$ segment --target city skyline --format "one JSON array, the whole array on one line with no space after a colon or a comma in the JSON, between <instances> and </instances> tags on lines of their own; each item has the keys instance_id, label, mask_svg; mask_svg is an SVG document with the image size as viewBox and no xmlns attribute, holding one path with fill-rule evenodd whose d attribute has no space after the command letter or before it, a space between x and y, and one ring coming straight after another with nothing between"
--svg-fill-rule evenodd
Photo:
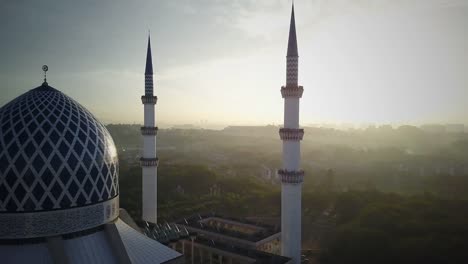
<instances>
[{"instance_id":1,"label":"city skyline","mask_svg":"<svg viewBox=\"0 0 468 264\"><path fill-rule=\"evenodd\" d=\"M2 22L0 27L9 41L0 43L0 51L5 61L0 70L5 89L0 100L0 106L32 87L39 86L42 79L41 64L49 64L48 82L76 99L107 123L142 123L142 108L133 102L138 101L144 81L143 70L145 39L148 34L147 29L151 30L154 57L155 91L162 100L157 112L162 128L164 124L205 123L224 125L280 124L282 117L278 87L284 80L285 39L288 31L289 1L226 1L164 1L117 5L108 1L75 3L65 1L51 5L12 1L1 1ZM467 23L468 4L464 1L433 1L382 2L356 1L344 4L340 1L296 1L297 24L301 53L300 82L310 90L304 95L301 113L302 126L314 123L374 123L379 124L468 123L464 102L468 99L466 69L468 35L463 27Z\"/></svg>"}]
</instances>

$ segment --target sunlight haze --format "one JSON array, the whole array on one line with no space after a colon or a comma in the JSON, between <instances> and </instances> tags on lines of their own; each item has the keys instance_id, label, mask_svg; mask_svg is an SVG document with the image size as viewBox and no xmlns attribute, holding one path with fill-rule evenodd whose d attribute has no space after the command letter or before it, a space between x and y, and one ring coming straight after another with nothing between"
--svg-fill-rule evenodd
<instances>
[{"instance_id":1,"label":"sunlight haze","mask_svg":"<svg viewBox=\"0 0 468 264\"><path fill-rule=\"evenodd\" d=\"M2 81L0 106L42 83L42 64L49 65L48 83L80 102L99 118L108 123L142 123L143 113L140 97L144 91L144 71L147 34L151 31L155 77L155 93L158 97L157 118L161 124L269 124L281 124L283 120L283 102L279 89L285 82L285 61L290 11L290 0L236 1L227 0L209 1L170 0L160 1L22 1L0 0L0 29L3 36L0 45L0 77ZM299 54L299 82L305 89L301 104L301 125L316 123L414 123L467 123L468 79L468 1L413 1L367 0L354 1L296 0L295 5Z\"/></svg>"}]
</instances>

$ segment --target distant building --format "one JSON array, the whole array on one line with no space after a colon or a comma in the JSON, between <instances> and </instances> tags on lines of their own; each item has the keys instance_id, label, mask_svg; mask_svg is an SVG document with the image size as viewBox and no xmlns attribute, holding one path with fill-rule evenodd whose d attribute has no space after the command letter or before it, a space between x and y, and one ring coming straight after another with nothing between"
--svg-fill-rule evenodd
<instances>
[{"instance_id":1,"label":"distant building","mask_svg":"<svg viewBox=\"0 0 468 264\"><path fill-rule=\"evenodd\" d=\"M463 133L465 132L465 128L464 124L447 124L446 127L446 132L449 133Z\"/></svg>"},{"instance_id":2,"label":"distant building","mask_svg":"<svg viewBox=\"0 0 468 264\"><path fill-rule=\"evenodd\" d=\"M201 127L193 125L194 124L183 124L179 125L175 125L170 128L174 129L202 129Z\"/></svg>"},{"instance_id":3,"label":"distant building","mask_svg":"<svg viewBox=\"0 0 468 264\"><path fill-rule=\"evenodd\" d=\"M220 196L221 194L221 187L217 184L216 183L214 184L209 188L209 192L210 196Z\"/></svg>"},{"instance_id":4,"label":"distant building","mask_svg":"<svg viewBox=\"0 0 468 264\"><path fill-rule=\"evenodd\" d=\"M420 127L423 131L434 134L441 134L446 132L446 127L444 125L432 124L425 124L427 125L423 125Z\"/></svg>"},{"instance_id":5,"label":"distant building","mask_svg":"<svg viewBox=\"0 0 468 264\"><path fill-rule=\"evenodd\" d=\"M273 137L277 136L277 131L278 127L276 126L269 125L267 126L229 126L223 129L223 133L230 135L237 136L250 136L265 137L269 137L273 138Z\"/></svg>"}]
</instances>

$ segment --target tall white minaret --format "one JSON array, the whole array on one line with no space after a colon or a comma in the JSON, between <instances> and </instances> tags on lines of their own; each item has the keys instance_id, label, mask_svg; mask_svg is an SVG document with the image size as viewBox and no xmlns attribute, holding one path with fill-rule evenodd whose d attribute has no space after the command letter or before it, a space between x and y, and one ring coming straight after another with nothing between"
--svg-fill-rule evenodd
<instances>
[{"instance_id":1,"label":"tall white minaret","mask_svg":"<svg viewBox=\"0 0 468 264\"><path fill-rule=\"evenodd\" d=\"M299 128L299 101L303 93L303 87L298 85L298 55L294 11L294 4L292 9L287 53L286 78L286 86L281 87L281 93L284 100L284 127L279 130L280 137L283 142L283 168L278 171L282 183L281 196L281 254L292 258L294 263L298 264L301 260L301 196L304 171L300 169L300 143L304 134L304 130Z\"/></svg>"},{"instance_id":2,"label":"tall white minaret","mask_svg":"<svg viewBox=\"0 0 468 264\"><path fill-rule=\"evenodd\" d=\"M155 105L157 101L157 97L153 93L153 72L151 50L150 37L148 37L148 42L146 62L145 73L145 95L141 97L142 102L144 105L144 125L141 129L141 133L143 137L143 152L140 161L142 169L142 219L148 222L157 223L157 173L158 159L156 155L156 136L158 128L155 125Z\"/></svg>"}]
</instances>

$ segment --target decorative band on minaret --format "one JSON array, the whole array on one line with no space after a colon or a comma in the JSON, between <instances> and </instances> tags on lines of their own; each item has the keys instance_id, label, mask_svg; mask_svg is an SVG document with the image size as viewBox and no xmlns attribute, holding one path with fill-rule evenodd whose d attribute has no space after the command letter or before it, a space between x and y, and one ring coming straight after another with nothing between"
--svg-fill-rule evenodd
<instances>
[{"instance_id":1,"label":"decorative band on minaret","mask_svg":"<svg viewBox=\"0 0 468 264\"><path fill-rule=\"evenodd\" d=\"M150 39L148 36L148 42L146 62L145 73L145 93L141 98L141 100L144 105L144 125L141 129L141 133L143 137L143 151L142 156L140 159L140 165L142 169L142 219L148 222L155 223L157 222L157 169L159 162L159 160L156 155L156 137L158 129L155 125L156 120L155 115L155 106L157 102L157 98L153 93L153 71L151 49Z\"/></svg>"},{"instance_id":2,"label":"decorative band on minaret","mask_svg":"<svg viewBox=\"0 0 468 264\"><path fill-rule=\"evenodd\" d=\"M281 254L288 257L292 258L293 263L299 264L301 261L301 200L302 184L304 176L304 172L300 167L300 142L303 138L304 134L304 130L299 127L299 102L304 90L303 87L298 85L298 54L294 10L294 4L292 8L287 52L286 69L286 85L281 87L281 94L284 99L284 127L279 130L280 137L283 142L283 168L277 171L281 181Z\"/></svg>"},{"instance_id":3,"label":"decorative band on minaret","mask_svg":"<svg viewBox=\"0 0 468 264\"><path fill-rule=\"evenodd\" d=\"M144 135L156 135L158 130L158 127L141 127L141 134Z\"/></svg>"},{"instance_id":4,"label":"decorative band on minaret","mask_svg":"<svg viewBox=\"0 0 468 264\"><path fill-rule=\"evenodd\" d=\"M141 96L142 103L145 104L151 104L155 105L157 102L157 96L151 96L143 95L145 96Z\"/></svg>"},{"instance_id":5,"label":"decorative band on minaret","mask_svg":"<svg viewBox=\"0 0 468 264\"><path fill-rule=\"evenodd\" d=\"M157 158L140 158L140 165L143 167L157 167L159 164L159 159Z\"/></svg>"},{"instance_id":6,"label":"decorative band on minaret","mask_svg":"<svg viewBox=\"0 0 468 264\"><path fill-rule=\"evenodd\" d=\"M281 89L281 93L283 98L290 97L294 97L301 98L303 93L303 86L282 86Z\"/></svg>"},{"instance_id":7,"label":"decorative band on minaret","mask_svg":"<svg viewBox=\"0 0 468 264\"><path fill-rule=\"evenodd\" d=\"M301 183L303 182L304 172L303 170L295 171L289 171L281 169L279 171L278 169L278 174L280 177L282 183L286 183L293 184Z\"/></svg>"},{"instance_id":8,"label":"decorative band on minaret","mask_svg":"<svg viewBox=\"0 0 468 264\"><path fill-rule=\"evenodd\" d=\"M281 128L279 131L280 136L281 140L285 141L289 140L290 141L299 141L303 139L304 131L304 129L288 128Z\"/></svg>"}]
</instances>

